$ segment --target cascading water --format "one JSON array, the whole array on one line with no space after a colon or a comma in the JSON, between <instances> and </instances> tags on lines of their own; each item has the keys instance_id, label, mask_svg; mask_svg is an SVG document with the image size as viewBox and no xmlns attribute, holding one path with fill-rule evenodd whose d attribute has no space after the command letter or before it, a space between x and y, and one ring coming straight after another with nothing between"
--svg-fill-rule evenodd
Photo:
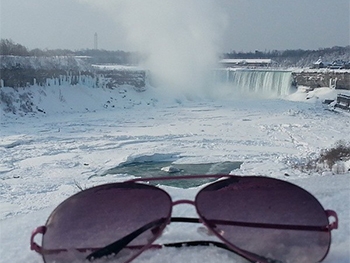
<instances>
[{"instance_id":1,"label":"cascading water","mask_svg":"<svg viewBox=\"0 0 350 263\"><path fill-rule=\"evenodd\" d=\"M214 71L214 82L219 84L223 84L232 94L254 94L258 96L265 97L278 97L287 95L291 93L292 75L290 71L275 70L269 69L237 69L230 68L226 69L218 69Z\"/></svg>"}]
</instances>

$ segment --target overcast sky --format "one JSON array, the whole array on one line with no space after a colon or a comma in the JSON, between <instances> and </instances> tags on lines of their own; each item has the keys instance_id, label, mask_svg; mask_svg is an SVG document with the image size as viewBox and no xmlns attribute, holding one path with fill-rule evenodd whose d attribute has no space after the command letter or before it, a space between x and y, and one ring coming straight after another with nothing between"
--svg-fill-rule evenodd
<instances>
[{"instance_id":1,"label":"overcast sky","mask_svg":"<svg viewBox=\"0 0 350 263\"><path fill-rule=\"evenodd\" d=\"M98 47L102 49L133 51L137 49L143 49L143 44L147 46L146 51L159 40L160 45L155 48L164 48L175 41L177 46L179 39L194 40L186 43L196 46L209 40L211 44L203 47L226 52L233 50L239 51L299 49L316 49L326 47L349 45L350 17L349 0L0 0L1 18L1 38L8 38L31 49L38 47L51 49L64 48L75 50L90 48L94 48L94 33L98 32Z\"/></svg>"}]
</instances>

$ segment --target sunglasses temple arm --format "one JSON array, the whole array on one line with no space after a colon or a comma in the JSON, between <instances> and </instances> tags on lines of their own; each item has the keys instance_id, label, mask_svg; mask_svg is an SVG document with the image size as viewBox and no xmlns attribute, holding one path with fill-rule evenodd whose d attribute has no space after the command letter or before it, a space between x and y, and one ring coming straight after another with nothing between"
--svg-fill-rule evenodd
<instances>
[{"instance_id":1,"label":"sunglasses temple arm","mask_svg":"<svg viewBox=\"0 0 350 263\"><path fill-rule=\"evenodd\" d=\"M90 254L85 258L90 261L97 259L113 254L115 255L117 254L131 242L140 235L148 230L152 228L161 226L165 221L166 220L165 218L161 218L151 222L145 225L124 237Z\"/></svg>"},{"instance_id":2,"label":"sunglasses temple arm","mask_svg":"<svg viewBox=\"0 0 350 263\"><path fill-rule=\"evenodd\" d=\"M34 240L34 238L37 234L41 234L44 235L46 231L46 226L39 226L41 227L37 227L32 233L30 243L30 249L37 252L37 253L42 254L42 250L43 251L42 247L37 244Z\"/></svg>"},{"instance_id":3,"label":"sunglasses temple arm","mask_svg":"<svg viewBox=\"0 0 350 263\"><path fill-rule=\"evenodd\" d=\"M164 223L165 219L162 219L154 221L140 228L119 240L109 245L94 252L87 256L87 259L90 260L96 259L112 254L116 254L124 248L134 239L141 234L150 229L154 227L159 226ZM160 245L166 247L196 246L206 246L213 245L218 247L232 252L248 260L253 263L283 263L273 259L266 258L244 250L237 248L233 249L222 243L213 241L192 241L186 242L171 243ZM201 220L197 218L177 217L171 217L170 222L195 223L201 223ZM155 247L159 247L158 245Z\"/></svg>"},{"instance_id":4,"label":"sunglasses temple arm","mask_svg":"<svg viewBox=\"0 0 350 263\"><path fill-rule=\"evenodd\" d=\"M324 226L314 226L292 225L271 224L265 223L254 223L242 222L223 220L204 220L210 228L216 228L219 224L226 225L238 226L249 227L259 228L274 229L299 230L316 231L330 231L338 228L338 217L335 211L331 210L325 210L328 217L332 217L336 220L328 225ZM197 218L177 217L172 217L171 222L194 223L202 223L202 220Z\"/></svg>"},{"instance_id":5,"label":"sunglasses temple arm","mask_svg":"<svg viewBox=\"0 0 350 263\"><path fill-rule=\"evenodd\" d=\"M244 258L253 263L284 263L282 262L277 260L266 258L244 250L239 249L239 251L238 251L227 246L226 244L214 241L190 241L186 242L169 243L161 245L164 247L181 247L202 246L211 246L211 245L227 250L236 254L243 257Z\"/></svg>"},{"instance_id":6,"label":"sunglasses temple arm","mask_svg":"<svg viewBox=\"0 0 350 263\"><path fill-rule=\"evenodd\" d=\"M159 226L164 223L165 219L163 218L154 221L149 223L140 228L121 239L115 242L88 255L86 259L90 260L96 259L112 254L116 254L124 248L133 240L146 231L152 228ZM226 245L222 243L213 241L193 241L187 242L172 243L161 245L167 247L195 246L206 246L213 245L232 252L245 258L251 262L272 263L280 263L280 262L262 257L247 251L239 249L231 249ZM34 237L38 234L45 234L46 230L46 226L40 226L33 231L31 238L31 250L33 250L40 254L43 254L43 249L38 244L34 242ZM198 218L172 217L170 222L198 223L202 222Z\"/></svg>"},{"instance_id":7,"label":"sunglasses temple arm","mask_svg":"<svg viewBox=\"0 0 350 263\"><path fill-rule=\"evenodd\" d=\"M119 240L103 248L101 248L96 251L88 256L88 259L93 257L96 258L98 257L93 253L100 253L104 254L100 257L103 257L106 252L108 254L113 253L118 253L112 248L110 249L114 251L107 250L109 251L103 251L108 248L112 246L118 248L118 252L129 244L135 238L151 228L158 226L164 223L164 218L157 220L147 224L126 236ZM56 250L45 250L34 241L35 236L39 234L45 235L46 230L46 226L38 226L32 233L30 241L30 249L40 254L49 253L55 253ZM178 217L174 218L171 218L171 222L179 222L196 223L200 223L199 218L183 218Z\"/></svg>"},{"instance_id":8,"label":"sunglasses temple arm","mask_svg":"<svg viewBox=\"0 0 350 263\"><path fill-rule=\"evenodd\" d=\"M325 210L326 214L327 214L328 218L331 217L335 218L334 219L334 221L328 225L328 228L331 232L331 230L338 229L339 220L336 212L332 210Z\"/></svg>"},{"instance_id":9,"label":"sunglasses temple arm","mask_svg":"<svg viewBox=\"0 0 350 263\"><path fill-rule=\"evenodd\" d=\"M248 251L238 248L233 249L227 246L226 244L214 241L187 241L189 242L184 242L170 243L164 244L161 246L168 247L181 247L186 246L184 247L197 246L208 246L213 245L220 248L227 250L236 254L244 258L253 263L284 263L273 259L263 257ZM202 223L200 219L196 218L178 217L172 217L171 222L194 223Z\"/></svg>"},{"instance_id":10,"label":"sunglasses temple arm","mask_svg":"<svg viewBox=\"0 0 350 263\"><path fill-rule=\"evenodd\" d=\"M171 217L170 221L173 222L189 223L202 223L199 218L195 218L181 217Z\"/></svg>"}]
</instances>

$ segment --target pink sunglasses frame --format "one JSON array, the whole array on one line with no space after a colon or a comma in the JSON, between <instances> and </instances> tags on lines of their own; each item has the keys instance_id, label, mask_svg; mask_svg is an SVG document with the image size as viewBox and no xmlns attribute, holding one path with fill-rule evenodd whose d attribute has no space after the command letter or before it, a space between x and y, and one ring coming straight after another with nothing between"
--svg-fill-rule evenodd
<instances>
[{"instance_id":1,"label":"pink sunglasses frame","mask_svg":"<svg viewBox=\"0 0 350 263\"><path fill-rule=\"evenodd\" d=\"M195 201L186 199L179 199L181 200L172 201L171 207L171 211L174 206L181 204L187 204L195 206L199 218L171 217L171 213L168 217L167 221L163 228L156 232L153 239L146 245L141 247L134 247L140 250L124 263L129 263L143 252L148 249L168 247L194 246L203 245L214 245L231 251L252 262L259 263L279 263L280 261L271 260L242 249L231 243L215 231L212 228L201 216L197 209ZM152 243L160 237L166 225L170 224L171 222L202 223L224 243L213 241L199 241L183 242L159 245ZM242 222L238 223L236 221L233 225L249 226L265 228L282 229L308 230L311 231L325 231L329 232L338 228L338 217L336 212L332 210L325 210L325 213L328 218L333 217L334 221L323 227L305 226L289 226L272 224L246 223ZM219 175L184 175L173 177L169 176L165 177L160 177L138 178L125 181L120 183L136 183L160 181L197 179L219 179L236 178L242 176L230 175ZM32 233L30 240L30 249L41 255L52 254L56 254L66 250L62 249L46 250L35 242L36 235L40 234L44 235L46 231L46 226L38 226ZM88 256L89 260L100 257L91 256L102 249L100 248L80 248L79 252L91 251L95 251ZM225 224L232 224L232 222L227 222L216 220L215 223ZM206 185L210 185L216 182L211 182ZM328 253L328 250L324 257L321 261L325 258ZM168 193L163 190L168 196ZM280 179L270 178L273 179L278 180ZM168 197L172 200L170 196Z\"/></svg>"}]
</instances>

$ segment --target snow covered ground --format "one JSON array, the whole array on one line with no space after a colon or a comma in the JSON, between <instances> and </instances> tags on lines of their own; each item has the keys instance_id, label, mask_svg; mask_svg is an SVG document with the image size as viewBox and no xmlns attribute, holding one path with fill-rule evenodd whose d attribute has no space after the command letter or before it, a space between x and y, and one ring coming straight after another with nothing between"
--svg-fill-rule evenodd
<instances>
[{"instance_id":1,"label":"snow covered ground","mask_svg":"<svg viewBox=\"0 0 350 263\"><path fill-rule=\"evenodd\" d=\"M333 241L330 253L324 262L331 263L350 263L350 172L335 175L331 171L304 173L292 166L315 156L323 149L331 147L339 140L350 141L350 114L330 111L321 103L322 99L336 96L334 90L322 89L307 93L300 91L285 98L265 100L247 99L220 99L212 100L201 98L192 99L174 98L152 88L140 93L129 87L111 90L63 86L58 87L32 87L31 94L36 105L47 113L39 112L22 116L0 111L0 252L0 263L31 263L42 262L41 257L29 249L30 233L36 227L44 224L51 211L62 201L79 190L79 186L88 187L108 182L122 181L131 177L124 174L100 175L121 163L135 158L159 161L170 158L179 163L204 163L230 161L241 161L244 165L231 173L243 175L263 175L283 179L304 187L318 198L325 208L335 210L339 217L339 229L332 232ZM176 262L246 262L233 254L214 247L179 248L169 248L145 253L134 261L139 263ZM206 238L197 232L197 227L190 224L178 226L171 224L162 237L163 242ZM168 186L163 187L172 194L173 199L193 198L199 188L183 189ZM176 207L175 216L194 216L194 208L185 205ZM344 165L349 169L350 163Z\"/></svg>"}]
</instances>

